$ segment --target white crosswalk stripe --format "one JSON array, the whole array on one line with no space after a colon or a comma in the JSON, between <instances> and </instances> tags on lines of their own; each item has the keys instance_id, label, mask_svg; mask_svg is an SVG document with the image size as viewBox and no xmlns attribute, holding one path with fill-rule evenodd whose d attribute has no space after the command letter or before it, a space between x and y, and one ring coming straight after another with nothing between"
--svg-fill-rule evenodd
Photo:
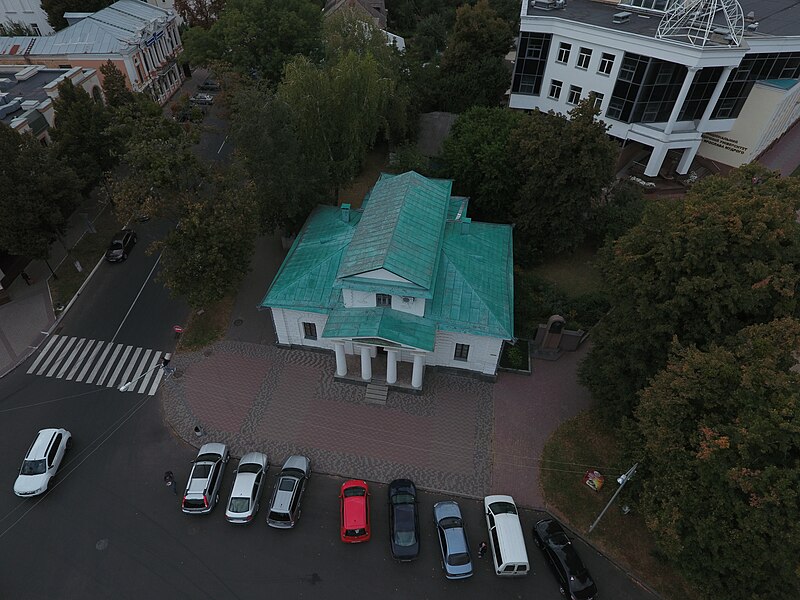
<instances>
[{"instance_id":1,"label":"white crosswalk stripe","mask_svg":"<svg viewBox=\"0 0 800 600\"><path fill-rule=\"evenodd\" d=\"M30 374L109 387L119 387L126 383L131 382L126 391L132 391L154 395L163 376L163 369L159 368L163 351L92 339L53 335L39 352L26 372Z\"/></svg>"}]
</instances>

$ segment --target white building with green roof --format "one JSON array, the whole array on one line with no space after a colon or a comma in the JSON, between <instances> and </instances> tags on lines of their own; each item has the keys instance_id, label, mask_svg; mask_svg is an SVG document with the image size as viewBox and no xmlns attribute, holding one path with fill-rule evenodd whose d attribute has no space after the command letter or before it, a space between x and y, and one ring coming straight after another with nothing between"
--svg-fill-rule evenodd
<instances>
[{"instance_id":1,"label":"white building with green roof","mask_svg":"<svg viewBox=\"0 0 800 600\"><path fill-rule=\"evenodd\" d=\"M307 219L262 302L261 308L270 308L279 344L329 349L335 351L337 376L348 376L347 355L360 355L361 380L397 384L399 362L412 363L411 387L421 388L425 366L458 368L490 376L495 376L503 341L513 339L513 271L512 228L508 225L472 222L467 216L468 199L451 195L452 181L426 178L412 171L399 175L383 174L359 208L318 206ZM386 354L386 373L373 373L372 362L381 352Z\"/></svg>"}]
</instances>

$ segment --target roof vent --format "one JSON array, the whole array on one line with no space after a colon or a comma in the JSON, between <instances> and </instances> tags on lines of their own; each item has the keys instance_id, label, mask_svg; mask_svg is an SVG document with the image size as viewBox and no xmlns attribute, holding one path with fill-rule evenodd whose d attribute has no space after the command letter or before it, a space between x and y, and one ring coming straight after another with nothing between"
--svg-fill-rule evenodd
<instances>
[{"instance_id":1,"label":"roof vent","mask_svg":"<svg viewBox=\"0 0 800 600\"><path fill-rule=\"evenodd\" d=\"M626 11L620 12L613 15L612 20L613 24L624 24L629 22L632 13Z\"/></svg>"},{"instance_id":2,"label":"roof vent","mask_svg":"<svg viewBox=\"0 0 800 600\"><path fill-rule=\"evenodd\" d=\"M746 26L746 30L750 32L754 32L757 31L759 24L758 22L754 22L752 23L751 23Z\"/></svg>"},{"instance_id":3,"label":"roof vent","mask_svg":"<svg viewBox=\"0 0 800 600\"><path fill-rule=\"evenodd\" d=\"M341 212L341 220L346 223L349 223L350 219L350 215L351 205L348 203L343 203L340 208Z\"/></svg>"},{"instance_id":4,"label":"roof vent","mask_svg":"<svg viewBox=\"0 0 800 600\"><path fill-rule=\"evenodd\" d=\"M35 100L26 100L21 103L21 106L23 110L29 110L35 108L39 105L39 102Z\"/></svg>"},{"instance_id":5,"label":"roof vent","mask_svg":"<svg viewBox=\"0 0 800 600\"><path fill-rule=\"evenodd\" d=\"M566 0L529 0L529 8L533 9L546 10L551 10L564 9L566 6Z\"/></svg>"}]
</instances>

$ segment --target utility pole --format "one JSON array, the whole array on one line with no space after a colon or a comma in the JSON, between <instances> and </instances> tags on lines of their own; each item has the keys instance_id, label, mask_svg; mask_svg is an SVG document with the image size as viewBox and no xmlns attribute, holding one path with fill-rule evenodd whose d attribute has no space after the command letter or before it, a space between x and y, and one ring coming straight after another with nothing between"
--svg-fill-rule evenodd
<instances>
[{"instance_id":1,"label":"utility pole","mask_svg":"<svg viewBox=\"0 0 800 600\"><path fill-rule=\"evenodd\" d=\"M609 501L596 519L592 524L588 530L588 534L592 532L615 499L629 479L634 475L639 463L637 462L624 474L620 476L617 480L620 486L613 495Z\"/></svg>"}]
</instances>

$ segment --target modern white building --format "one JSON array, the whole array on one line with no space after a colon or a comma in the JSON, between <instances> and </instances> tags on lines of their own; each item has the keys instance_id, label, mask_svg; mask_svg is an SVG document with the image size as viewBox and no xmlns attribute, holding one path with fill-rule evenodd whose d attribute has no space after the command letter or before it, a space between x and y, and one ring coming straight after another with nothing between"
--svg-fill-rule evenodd
<instances>
[{"instance_id":1,"label":"modern white building","mask_svg":"<svg viewBox=\"0 0 800 600\"><path fill-rule=\"evenodd\" d=\"M41 0L0 0L0 34L4 34L2 27L10 25L14 23L25 25L36 35L50 35L55 32L48 22L47 15L41 5Z\"/></svg>"},{"instance_id":2,"label":"modern white building","mask_svg":"<svg viewBox=\"0 0 800 600\"><path fill-rule=\"evenodd\" d=\"M126 76L129 86L133 91L148 93L162 105L180 88L184 75L176 60L183 48L178 28L177 17L174 12L152 6L139 0L120 0L96 13L65 13L69 26L53 35L40 37L0 37L0 64L12 64L27 63L67 69L74 67L88 68L97 70L109 60Z\"/></svg>"},{"instance_id":3,"label":"modern white building","mask_svg":"<svg viewBox=\"0 0 800 600\"><path fill-rule=\"evenodd\" d=\"M800 1L784 0L523 0L517 53L510 97L510 107L565 113L592 93L612 136L651 149L644 175L658 176L670 152L678 174L686 174L696 154L735 167L754 159L800 118Z\"/></svg>"},{"instance_id":4,"label":"modern white building","mask_svg":"<svg viewBox=\"0 0 800 600\"><path fill-rule=\"evenodd\" d=\"M412 171L399 175L382 175L358 211L349 207L318 206L304 224L260 306L270 308L279 344L327 349L335 353L337 377L348 376L348 355L357 357L357 380L421 389L425 366L456 368L494 378L504 341L513 339L513 271L512 228L508 225L472 222L467 216L467 198L451 196L452 181L426 178ZM411 366L410 381L402 381L401 362Z\"/></svg>"}]
</instances>

